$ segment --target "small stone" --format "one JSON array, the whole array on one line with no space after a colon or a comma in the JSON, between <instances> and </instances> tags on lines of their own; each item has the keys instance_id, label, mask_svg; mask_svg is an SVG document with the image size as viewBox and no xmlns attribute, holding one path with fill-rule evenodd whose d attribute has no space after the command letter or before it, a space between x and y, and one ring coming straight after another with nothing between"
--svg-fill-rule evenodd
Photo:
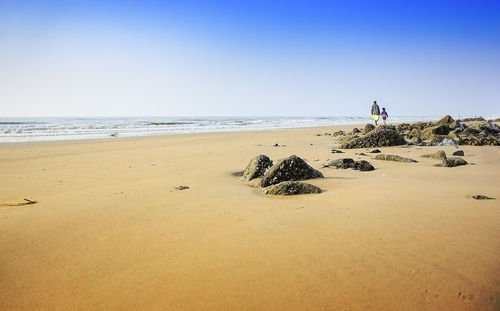
<instances>
[{"instance_id":1,"label":"small stone","mask_svg":"<svg viewBox=\"0 0 500 311\"><path fill-rule=\"evenodd\" d=\"M464 152L463 150L459 150L457 151L456 151L452 154L455 156L464 156Z\"/></svg>"},{"instance_id":2,"label":"small stone","mask_svg":"<svg viewBox=\"0 0 500 311\"><path fill-rule=\"evenodd\" d=\"M176 186L175 189L180 191L189 189L191 187L181 185L180 186Z\"/></svg>"},{"instance_id":3,"label":"small stone","mask_svg":"<svg viewBox=\"0 0 500 311\"><path fill-rule=\"evenodd\" d=\"M495 200L495 198L490 197L483 195L474 195L471 197L477 200Z\"/></svg>"},{"instance_id":4,"label":"small stone","mask_svg":"<svg viewBox=\"0 0 500 311\"><path fill-rule=\"evenodd\" d=\"M406 163L413 162L417 162L417 161L412 159L403 157L396 155L389 155L379 154L374 157L374 159L381 160L391 161L400 162L408 162Z\"/></svg>"},{"instance_id":5,"label":"small stone","mask_svg":"<svg viewBox=\"0 0 500 311\"><path fill-rule=\"evenodd\" d=\"M463 159L458 157L450 157L452 158L445 159L443 160L442 165L444 167L453 167L457 166L466 165L467 163L468 162Z\"/></svg>"},{"instance_id":6,"label":"small stone","mask_svg":"<svg viewBox=\"0 0 500 311\"><path fill-rule=\"evenodd\" d=\"M263 191L264 194L273 195L294 195L314 193L321 193L321 189L318 187L304 182L296 181L287 181L266 187Z\"/></svg>"}]
</instances>

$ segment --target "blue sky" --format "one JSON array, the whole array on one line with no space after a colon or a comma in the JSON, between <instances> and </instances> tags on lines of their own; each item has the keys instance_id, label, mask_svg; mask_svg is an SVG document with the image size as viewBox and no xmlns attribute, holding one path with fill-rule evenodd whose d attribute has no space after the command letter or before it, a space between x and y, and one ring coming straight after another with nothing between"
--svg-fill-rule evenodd
<instances>
[{"instance_id":1,"label":"blue sky","mask_svg":"<svg viewBox=\"0 0 500 311\"><path fill-rule=\"evenodd\" d=\"M496 1L355 1L34 1L0 1L0 116L251 116L280 115L299 116L364 115L369 113L371 102L375 99L393 115L500 116L500 3Z\"/></svg>"}]
</instances>

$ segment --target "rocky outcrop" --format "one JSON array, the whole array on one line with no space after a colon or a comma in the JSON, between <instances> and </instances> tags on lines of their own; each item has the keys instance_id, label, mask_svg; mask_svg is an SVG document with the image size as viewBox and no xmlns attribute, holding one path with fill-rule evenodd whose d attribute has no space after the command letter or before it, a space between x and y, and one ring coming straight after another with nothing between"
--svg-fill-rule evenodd
<instances>
[{"instance_id":1,"label":"rocky outcrop","mask_svg":"<svg viewBox=\"0 0 500 311\"><path fill-rule=\"evenodd\" d=\"M265 155L258 155L258 156L252 159L247 166L243 174L243 178L249 181L253 179L262 177L267 169L273 165L273 163L271 159Z\"/></svg>"},{"instance_id":2,"label":"rocky outcrop","mask_svg":"<svg viewBox=\"0 0 500 311\"><path fill-rule=\"evenodd\" d=\"M405 139L399 134L393 128L380 126L375 130L368 133L363 136L355 138L350 139L345 141L341 144L341 148L349 149L358 148L366 148L381 147L396 146L406 144Z\"/></svg>"},{"instance_id":3,"label":"rocky outcrop","mask_svg":"<svg viewBox=\"0 0 500 311\"><path fill-rule=\"evenodd\" d=\"M445 151L441 150L439 150L434 153L430 154L426 154L422 155L422 157L433 158L433 159L442 160L447 158Z\"/></svg>"},{"instance_id":4,"label":"rocky outcrop","mask_svg":"<svg viewBox=\"0 0 500 311\"><path fill-rule=\"evenodd\" d=\"M442 165L444 167L454 167L464 165L468 164L467 163L463 158L456 157L452 157L443 160Z\"/></svg>"},{"instance_id":5,"label":"rocky outcrop","mask_svg":"<svg viewBox=\"0 0 500 311\"><path fill-rule=\"evenodd\" d=\"M450 125L455 123L455 120L449 115L447 115L445 116L436 123L439 125Z\"/></svg>"},{"instance_id":6,"label":"rocky outcrop","mask_svg":"<svg viewBox=\"0 0 500 311\"><path fill-rule=\"evenodd\" d=\"M287 196L290 195L294 195L314 193L320 193L323 191L318 187L305 182L297 181L285 181L280 183L269 186L263 189L263 194L274 195L283 195Z\"/></svg>"},{"instance_id":7,"label":"rocky outcrop","mask_svg":"<svg viewBox=\"0 0 500 311\"><path fill-rule=\"evenodd\" d=\"M295 155L293 155L280 161L267 170L261 180L261 186L265 187L285 181L293 181L310 179L315 178L323 178L323 174L317 170L308 165L305 161Z\"/></svg>"},{"instance_id":8,"label":"rocky outcrop","mask_svg":"<svg viewBox=\"0 0 500 311\"><path fill-rule=\"evenodd\" d=\"M334 167L338 169L346 169L351 168L355 170L366 171L371 171L375 169L368 161L363 160L359 161L355 161L351 158L343 158L339 159L333 160L323 165L325 167Z\"/></svg>"},{"instance_id":9,"label":"rocky outcrop","mask_svg":"<svg viewBox=\"0 0 500 311\"><path fill-rule=\"evenodd\" d=\"M375 156L374 159L381 160L391 161L400 162L406 162L408 163L413 162L417 162L417 161L412 159L403 157L396 155L391 155L379 154Z\"/></svg>"},{"instance_id":10,"label":"rocky outcrop","mask_svg":"<svg viewBox=\"0 0 500 311\"><path fill-rule=\"evenodd\" d=\"M454 154L451 155L458 156L464 156L464 151L462 150L458 150L452 153Z\"/></svg>"},{"instance_id":11,"label":"rocky outcrop","mask_svg":"<svg viewBox=\"0 0 500 311\"><path fill-rule=\"evenodd\" d=\"M374 130L375 130L376 127L373 124L369 123L365 125L363 132L366 134Z\"/></svg>"}]
</instances>

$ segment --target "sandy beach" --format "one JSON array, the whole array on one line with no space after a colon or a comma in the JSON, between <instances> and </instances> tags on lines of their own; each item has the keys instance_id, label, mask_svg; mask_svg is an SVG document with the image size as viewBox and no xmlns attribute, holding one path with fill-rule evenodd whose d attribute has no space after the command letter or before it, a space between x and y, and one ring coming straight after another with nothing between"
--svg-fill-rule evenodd
<instances>
[{"instance_id":1,"label":"sandy beach","mask_svg":"<svg viewBox=\"0 0 500 311\"><path fill-rule=\"evenodd\" d=\"M441 149L450 155L458 147L378 147L382 152L416 159L418 163L401 163L371 159L370 149L351 149L342 154L330 153L338 145L330 134L340 127L323 127L290 130L204 134L84 141L0 144L0 310L399 310L500 310L500 148L492 146L459 146L470 165L450 168L434 166L439 161L421 156ZM323 189L323 193L284 197L268 196L235 175L260 153L276 160L297 154L326 177L307 181ZM376 168L370 172L322 168L325 161L343 157L367 160ZM473 200L472 195L484 194L497 200ZM36 204L22 205L24 199L37 200ZM177 186L188 186L186 190L176 190Z\"/></svg>"}]
</instances>

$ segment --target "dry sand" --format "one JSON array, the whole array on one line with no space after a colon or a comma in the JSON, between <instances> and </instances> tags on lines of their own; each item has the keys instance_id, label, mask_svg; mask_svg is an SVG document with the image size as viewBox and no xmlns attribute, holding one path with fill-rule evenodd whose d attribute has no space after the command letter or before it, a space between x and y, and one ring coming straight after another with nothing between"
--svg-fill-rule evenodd
<instances>
[{"instance_id":1,"label":"dry sand","mask_svg":"<svg viewBox=\"0 0 500 311\"><path fill-rule=\"evenodd\" d=\"M349 150L344 154L333 154L334 138L316 133L334 132L334 127L295 130L189 135L95 141L0 144L0 310L125 310L500 310L500 147L462 147L466 160L475 164L452 168L434 167L438 161L420 156L443 148L449 156L456 147L380 148L383 152L417 159L419 163L399 163L375 160L357 154L368 149ZM285 197L267 197L231 174L245 168L250 158L263 153L275 160L297 154L318 170L327 159L346 157L369 160L377 169L369 173L350 170L321 169L326 178L309 181L326 191L320 194ZM25 198L39 201L35 205L12 206ZM477 193L498 199L481 201L470 198ZM185 191L175 190L178 185L190 186Z\"/></svg>"}]
</instances>

